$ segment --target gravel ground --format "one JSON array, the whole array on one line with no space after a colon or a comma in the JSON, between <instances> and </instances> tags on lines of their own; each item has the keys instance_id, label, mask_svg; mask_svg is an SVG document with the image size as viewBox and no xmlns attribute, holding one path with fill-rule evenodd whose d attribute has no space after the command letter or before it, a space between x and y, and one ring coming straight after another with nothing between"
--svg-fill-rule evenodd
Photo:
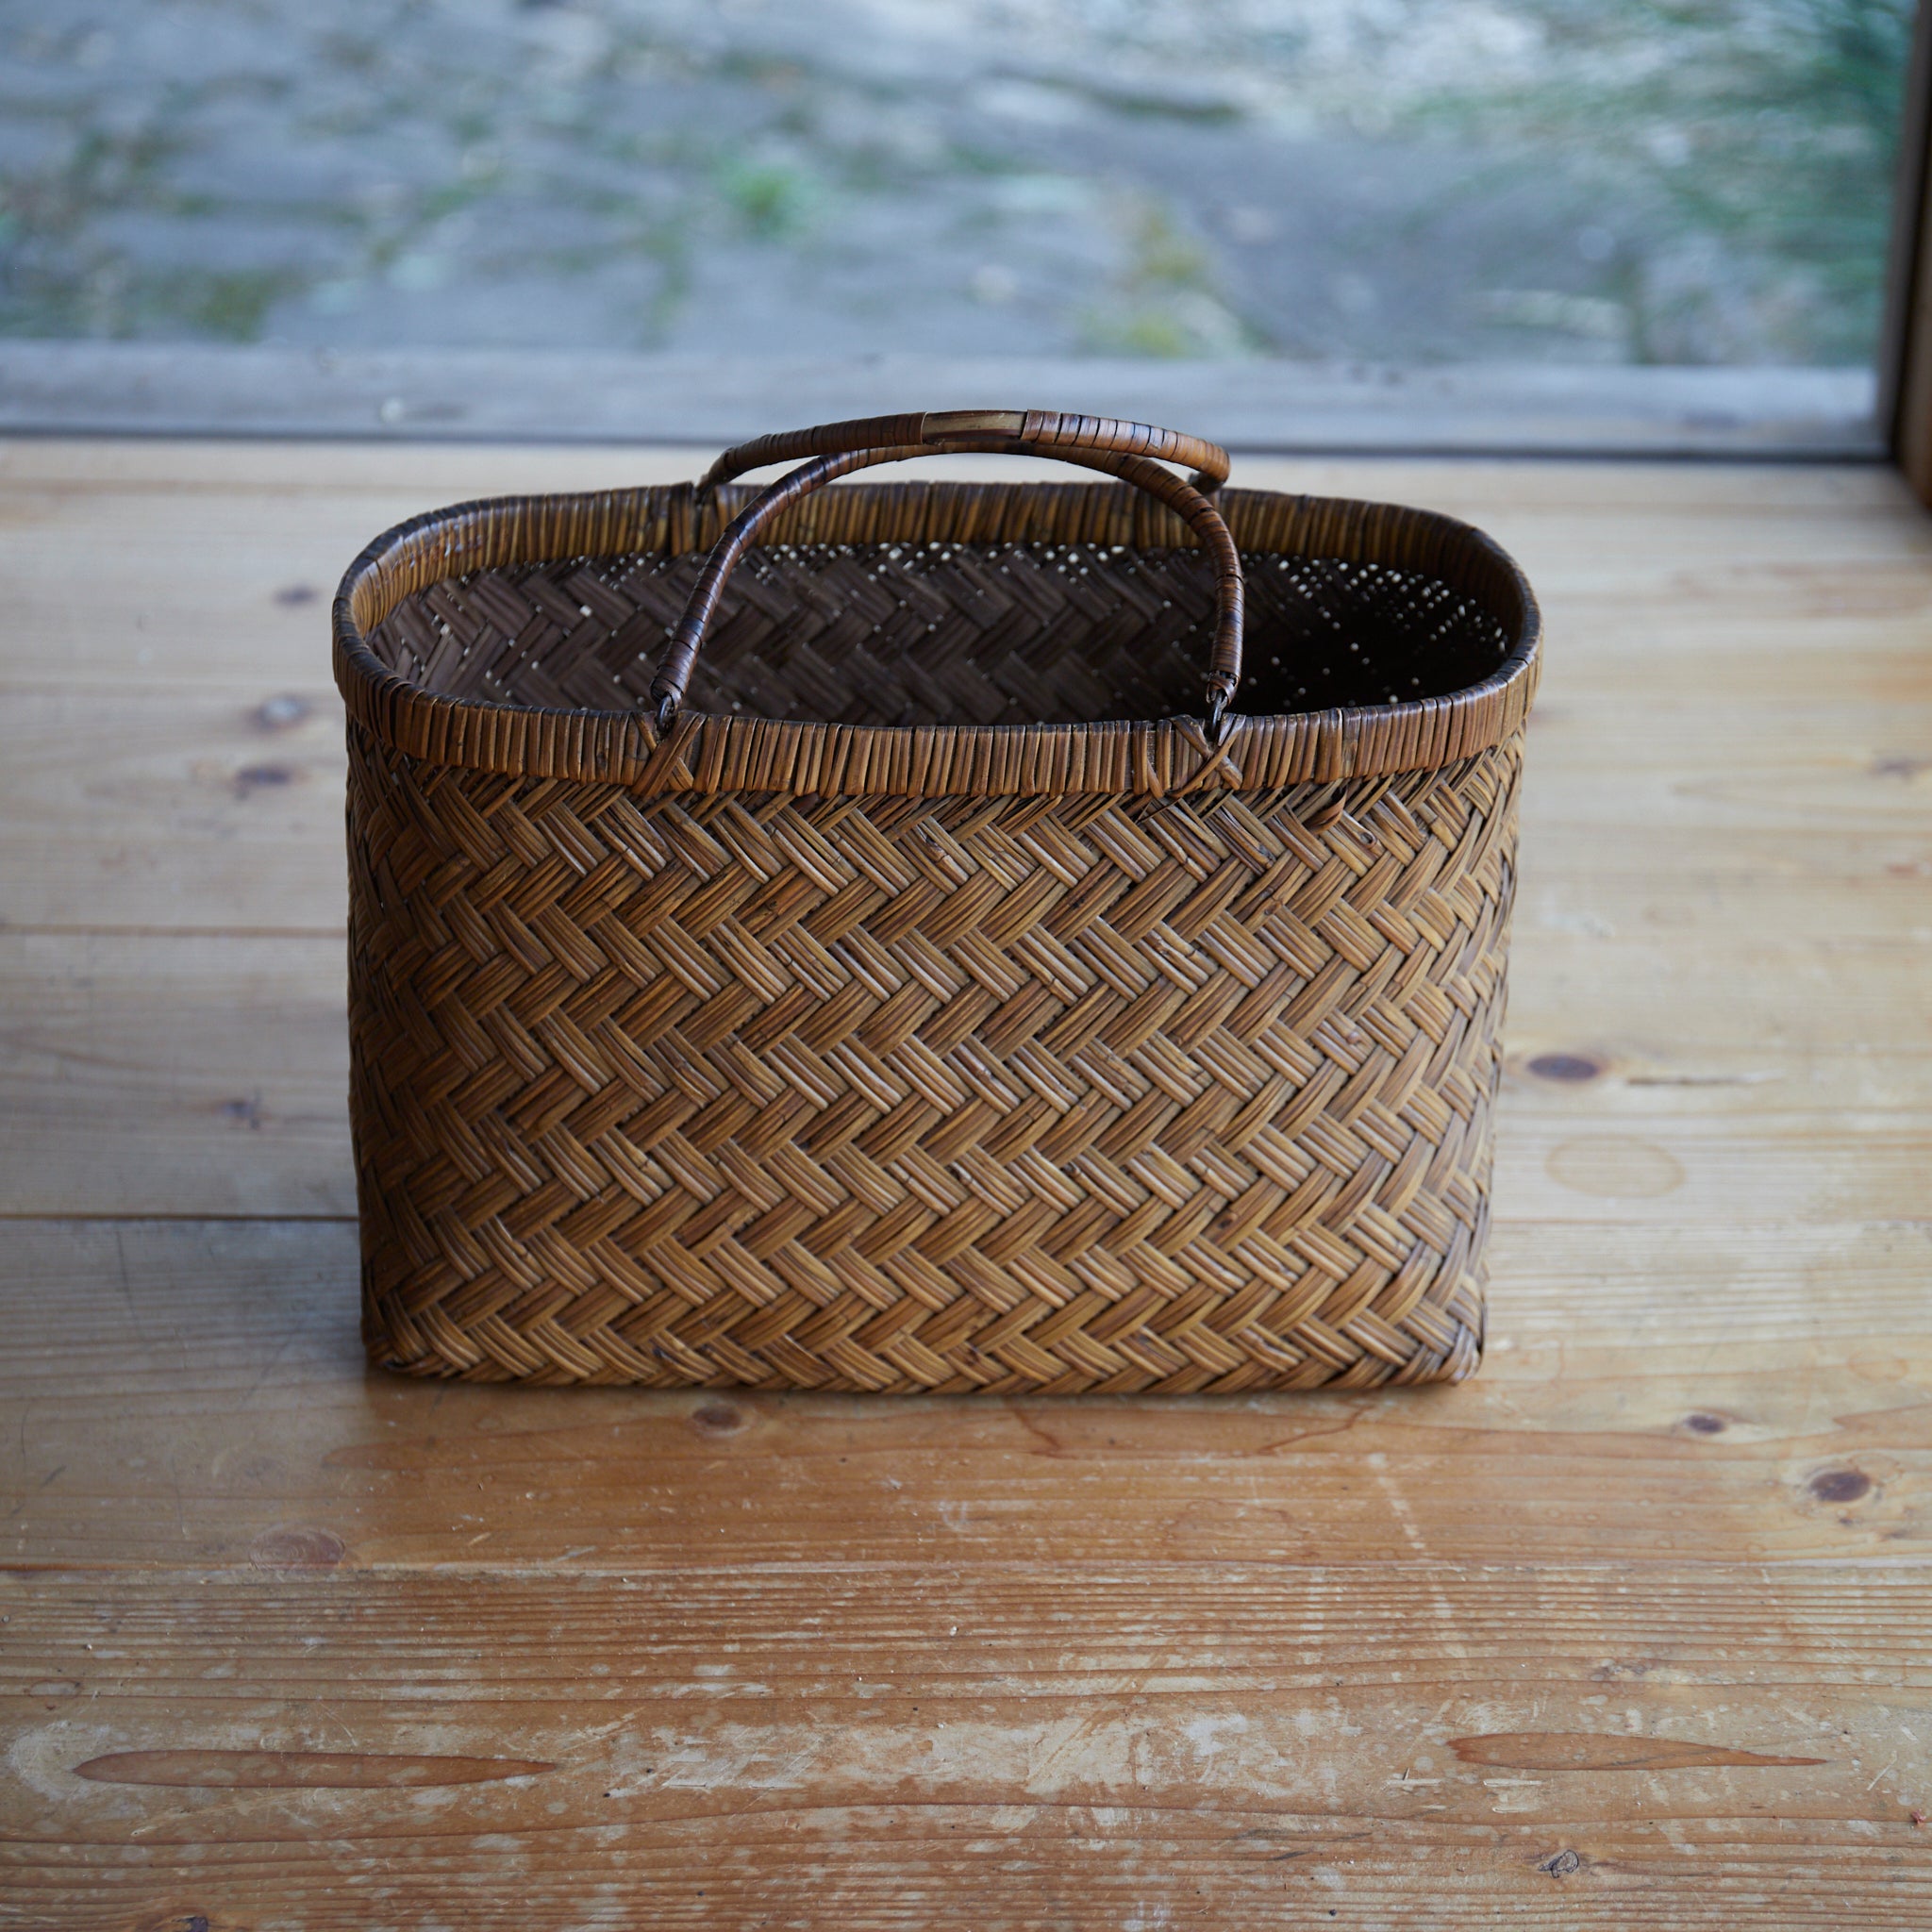
<instances>
[{"instance_id":1,"label":"gravel ground","mask_svg":"<svg viewBox=\"0 0 1932 1932\"><path fill-rule=\"evenodd\" d=\"M0 335L263 341L343 347L475 346L843 355L862 352L1451 360L1831 362L1870 358L1883 218L1824 227L1816 247L1679 191L1748 136L1779 105L1680 10L1606 0L1586 28L1556 0L497 0L0 1ZM1903 18L1903 0L1799 0L1821 18L1834 8ZM1824 102L1811 133L1847 152L1843 105ZM1851 127L1882 167L1887 129ZM1716 75L1686 108L1684 75Z\"/></svg>"}]
</instances>

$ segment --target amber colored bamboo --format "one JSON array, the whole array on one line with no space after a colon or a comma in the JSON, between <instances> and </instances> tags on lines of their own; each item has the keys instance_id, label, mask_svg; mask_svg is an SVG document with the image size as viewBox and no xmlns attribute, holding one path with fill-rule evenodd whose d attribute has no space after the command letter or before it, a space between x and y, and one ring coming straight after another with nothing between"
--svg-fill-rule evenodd
<instances>
[{"instance_id":1,"label":"amber colored bamboo","mask_svg":"<svg viewBox=\"0 0 1932 1932\"><path fill-rule=\"evenodd\" d=\"M1539 669L1536 606L1514 565L1476 531L1419 510L1230 491L1215 499L1246 568L1250 671L1221 742L1195 708L1219 586L1198 526L1118 484L842 484L775 508L709 616L686 705L662 734L643 710L652 660L701 576L705 554L758 494L730 485L460 505L393 530L353 565L337 604L337 673L350 713L352 1108L362 1208L367 1341L389 1367L468 1377L906 1391L1232 1391L1459 1377L1475 1363L1522 729ZM1279 702L1296 677L1355 691L1355 701L1294 709ZM1365 701L1365 675L1422 691Z\"/></svg>"}]
</instances>

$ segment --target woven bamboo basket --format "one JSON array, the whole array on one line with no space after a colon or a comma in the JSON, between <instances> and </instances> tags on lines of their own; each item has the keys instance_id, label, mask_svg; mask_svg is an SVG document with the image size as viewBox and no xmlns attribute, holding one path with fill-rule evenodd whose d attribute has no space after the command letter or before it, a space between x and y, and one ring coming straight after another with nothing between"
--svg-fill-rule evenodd
<instances>
[{"instance_id":1,"label":"woven bamboo basket","mask_svg":"<svg viewBox=\"0 0 1932 1932\"><path fill-rule=\"evenodd\" d=\"M1033 412L886 418L760 440L725 455L699 485L473 503L421 517L380 537L348 571L335 607L335 672L348 708L352 1091L370 1353L393 1370L475 1378L911 1391L1226 1391L1460 1378L1476 1364L1523 728L1538 674L1538 612L1520 571L1479 531L1417 509L1224 489L1224 452L1150 426ZM826 484L850 470L920 454L983 450L1049 456L1105 473L1094 482ZM763 491L730 480L748 468L808 459Z\"/></svg>"}]
</instances>

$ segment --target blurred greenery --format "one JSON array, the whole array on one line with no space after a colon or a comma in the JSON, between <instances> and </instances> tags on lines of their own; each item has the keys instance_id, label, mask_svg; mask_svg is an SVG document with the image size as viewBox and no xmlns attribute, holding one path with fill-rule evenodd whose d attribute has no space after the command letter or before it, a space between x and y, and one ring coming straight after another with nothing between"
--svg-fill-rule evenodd
<instances>
[{"instance_id":1,"label":"blurred greenery","mask_svg":"<svg viewBox=\"0 0 1932 1932\"><path fill-rule=\"evenodd\" d=\"M801 231L808 222L814 203L820 198L816 184L800 169L777 163L761 163L732 160L720 169L719 185L725 201L744 228L753 235L767 241L787 240Z\"/></svg>"},{"instance_id":2,"label":"blurred greenery","mask_svg":"<svg viewBox=\"0 0 1932 1932\"><path fill-rule=\"evenodd\" d=\"M1465 91L1425 103L1417 118L1491 146L1570 154L1600 191L1659 205L1686 230L1702 233L1759 279L1784 272L1788 346L1806 360L1869 361L1879 331L1913 0L1519 0L1520 10L1542 29L1552 62L1531 84ZM1723 326L1684 275L1674 285L1669 263L1624 262L1614 277L1636 317L1636 360L1724 360L1723 342L1694 340ZM1621 210L1606 203L1607 226Z\"/></svg>"},{"instance_id":3,"label":"blurred greenery","mask_svg":"<svg viewBox=\"0 0 1932 1932\"><path fill-rule=\"evenodd\" d=\"M1129 242L1108 304L1089 310L1083 319L1083 341L1093 351L1173 359L1253 353L1259 344L1254 331L1224 304L1218 286L1214 255L1200 240L1177 225L1172 208L1154 197L1125 196L1122 223Z\"/></svg>"},{"instance_id":4,"label":"blurred greenery","mask_svg":"<svg viewBox=\"0 0 1932 1932\"><path fill-rule=\"evenodd\" d=\"M1211 358L1870 365L1878 335L1913 0L335 0L320 14L285 0L179 0L96 24L87 10L0 0L0 334L768 351L775 341L824 349Z\"/></svg>"}]
</instances>

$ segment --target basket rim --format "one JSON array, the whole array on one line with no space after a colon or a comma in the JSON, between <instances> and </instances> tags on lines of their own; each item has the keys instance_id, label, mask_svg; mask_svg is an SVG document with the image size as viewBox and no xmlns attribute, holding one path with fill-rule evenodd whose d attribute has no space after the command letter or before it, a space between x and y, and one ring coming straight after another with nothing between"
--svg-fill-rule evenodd
<instances>
[{"instance_id":1,"label":"basket rim","mask_svg":"<svg viewBox=\"0 0 1932 1932\"><path fill-rule=\"evenodd\" d=\"M568 558L705 551L758 486L727 485L700 506L688 483L625 491L480 498L421 513L376 536L346 570L333 604L334 675L351 719L394 751L427 763L484 773L622 785L635 791L760 791L819 796L1172 794L1196 790L1257 791L1441 767L1491 749L1523 729L1541 673L1541 614L1516 561L1481 530L1440 512L1395 505L1228 488L1217 499L1243 553L1304 556L1417 571L1481 599L1504 623L1511 643L1495 670L1445 696L1265 716L1230 711L1227 736L1211 745L1202 718L1076 724L854 725L683 711L661 739L648 715L624 710L569 710L433 693L381 662L366 637L408 594L470 572ZM834 484L777 518L760 546L904 541L1082 542L1140 548L1197 548L1192 532L1170 510L1118 484L926 481Z\"/></svg>"}]
</instances>

